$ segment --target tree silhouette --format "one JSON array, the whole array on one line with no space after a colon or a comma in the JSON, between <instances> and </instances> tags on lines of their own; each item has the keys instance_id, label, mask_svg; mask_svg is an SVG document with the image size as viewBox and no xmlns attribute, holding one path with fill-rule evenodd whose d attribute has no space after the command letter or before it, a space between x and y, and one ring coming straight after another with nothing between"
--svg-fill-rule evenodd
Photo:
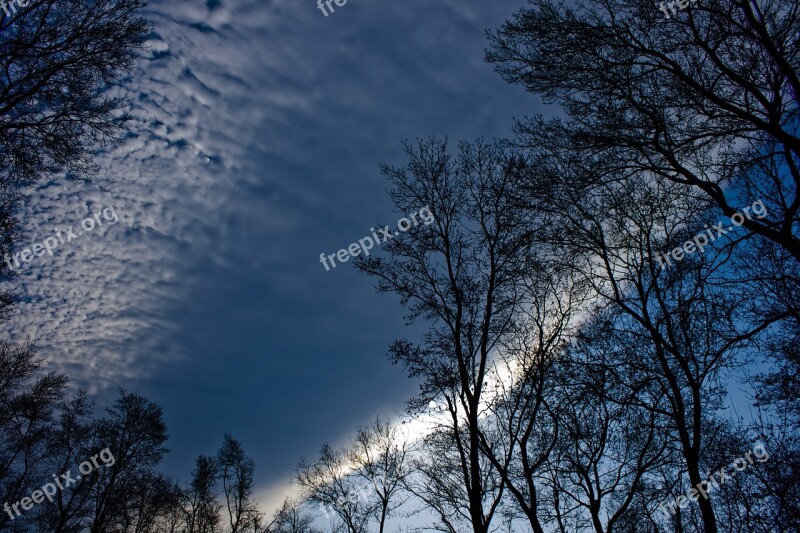
<instances>
[{"instance_id":1,"label":"tree silhouette","mask_svg":"<svg viewBox=\"0 0 800 533\"><path fill-rule=\"evenodd\" d=\"M400 340L391 347L392 362L404 364L412 377L421 377L421 396L414 401L418 409L433 400L444 402L450 419L434 441L438 450L449 440L454 453L442 453L442 457L454 460L454 479L444 479L449 475L431 468L422 470L437 477L429 480L442 489L438 516L463 516L475 533L487 533L501 502L503 487L481 451L481 411L487 398L486 386L491 364L490 355L508 334L512 318L521 305L521 274L532 231L510 193L520 176L522 161L501 142L461 143L456 157L448 154L446 141L431 139L406 147L407 168L382 167L393 186L391 196L398 210L407 213L428 206L436 220L428 226L416 228L384 244L390 259L372 258L355 261L359 269L377 279L379 291L398 293L413 319L425 319L431 323L421 346Z\"/></svg>"},{"instance_id":2,"label":"tree silhouette","mask_svg":"<svg viewBox=\"0 0 800 533\"><path fill-rule=\"evenodd\" d=\"M4 502L13 503L30 494L42 485L42 481L52 473L43 468L48 456L49 433L56 419L58 406L63 397L67 380L65 376L53 372L45 373L42 368L43 362L32 345L17 347L3 340L0 344L0 498ZM8 527L12 520L27 520L11 515L5 509L0 518L0 528Z\"/></svg>"},{"instance_id":3,"label":"tree silhouette","mask_svg":"<svg viewBox=\"0 0 800 533\"><path fill-rule=\"evenodd\" d=\"M216 482L218 470L215 458L200 454L196 460L196 466L192 473L193 477L189 487L185 492L185 501L186 529L187 533L213 533L218 528L221 521L221 505L217 500Z\"/></svg>"},{"instance_id":4,"label":"tree silhouette","mask_svg":"<svg viewBox=\"0 0 800 533\"><path fill-rule=\"evenodd\" d=\"M800 53L796 50L800 23L798 0L706 0L668 21L650 0L593 0L576 9L544 0L536 0L491 35L487 58L504 78L561 105L567 119L547 121L538 116L520 123L522 143L540 146L539 132L548 129L559 133L551 136L562 147L572 147L614 163L620 171L651 173L654 178L681 184L729 217L753 201L764 200L769 216L745 221L744 229L777 243L799 261L800 171Z\"/></svg>"},{"instance_id":5,"label":"tree silhouette","mask_svg":"<svg viewBox=\"0 0 800 533\"><path fill-rule=\"evenodd\" d=\"M216 464L219 470L219 477L222 482L223 490L231 533L237 533L245 531L259 522L261 517L255 504L251 501L253 488L254 466L253 460L246 456L242 445L227 433L224 436L223 444L218 452Z\"/></svg>"},{"instance_id":6,"label":"tree silhouette","mask_svg":"<svg viewBox=\"0 0 800 533\"><path fill-rule=\"evenodd\" d=\"M14 13L0 19L0 55L3 65L0 74L0 182L4 195L13 195L23 186L37 182L43 173L64 170L80 175L92 172L90 149L97 144L113 140L122 121L114 115L123 102L106 95L105 88L130 66L144 42L148 26L138 13L147 3L143 0L98 0L91 2L48 0L31 0L26 8L18 7Z\"/></svg>"}]
</instances>

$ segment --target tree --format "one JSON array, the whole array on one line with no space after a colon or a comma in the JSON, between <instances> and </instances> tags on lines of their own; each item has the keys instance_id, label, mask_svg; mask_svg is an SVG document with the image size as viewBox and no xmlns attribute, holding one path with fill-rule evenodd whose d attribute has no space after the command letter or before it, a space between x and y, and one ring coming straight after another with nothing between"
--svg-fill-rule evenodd
<instances>
[{"instance_id":1,"label":"tree","mask_svg":"<svg viewBox=\"0 0 800 533\"><path fill-rule=\"evenodd\" d=\"M87 2L52 0L31 0L26 7L9 5L13 13L0 19L0 55L3 65L0 75L0 184L3 198L14 195L23 187L37 182L43 173L65 169L72 174L92 173L90 150L97 144L113 140L122 121L117 112L121 106L120 100L106 96L105 89L130 66L143 45L149 28L138 13L147 3L143 0L98 0Z\"/></svg>"},{"instance_id":2,"label":"tree","mask_svg":"<svg viewBox=\"0 0 800 533\"><path fill-rule=\"evenodd\" d=\"M698 235L703 221L716 228L719 214L733 219L759 203L764 213L741 218L743 231L708 245L712 253L697 253L710 261L698 270L688 266L697 261L684 259L677 270L694 277L695 297L679 296L687 310L700 301L715 313L727 307L742 335L728 336L733 352L716 354L736 364L730 356L748 342L757 341L770 370L755 380L749 369L760 407L769 410L767 428L797 428L798 399L795 393L800 283L798 272L800 253L800 170L798 40L800 21L798 1L707 1L665 19L649 1L591 1L575 9L540 0L490 35L491 48L486 57L509 83L518 83L563 107L566 119L545 120L539 116L519 122L519 144L538 152L546 149L573 166L587 162L591 169L563 190L610 189L625 180L632 189L673 183L709 216L698 224L692 209L681 209L686 218L675 218L666 227L655 221L657 238L668 237L687 224ZM783 502L773 523L793 524L794 503L769 487L781 487L782 494L797 494L789 475L775 471L773 483L762 483L763 495ZM653 275L654 283L634 279L620 286L655 295L679 284ZM699 320L694 326L672 326L686 337L686 346L708 344ZM795 437L778 438L784 464L797 464ZM729 527L744 523L742 517L728 511L738 503L731 498L719 504ZM701 503L706 530L715 530L710 502ZM574 218L575 225L596 223L594 211ZM704 440L722 430L713 423ZM605 171L596 171L596 161L604 161ZM695 236L689 231L671 244ZM737 504L756 505L757 497ZM706 420L693 423L696 429L710 422ZM688 380L694 389L701 385L696 379ZM676 317L687 313L673 306ZM738 299L740 310L729 307Z\"/></svg>"},{"instance_id":3,"label":"tree","mask_svg":"<svg viewBox=\"0 0 800 533\"><path fill-rule=\"evenodd\" d=\"M710 223L714 214L697 207L696 199L677 184L654 180L646 173L615 180L616 164L602 159L580 161L580 154L566 153L543 146L537 153L530 191L531 209L550 212L553 232L550 238L558 247L563 267L573 269L585 278L601 303L617 309L613 325L614 335L630 335L646 341L627 358L608 369L635 377L624 381L629 401L663 416L693 487L705 480L704 459L715 454L708 446L719 422L715 420L724 383L723 374L735 368L758 334L767 329L769 322L751 325L734 292L723 283L730 249L713 247L676 258L674 263L666 266L665 253L703 233L702 223ZM713 502L702 497L698 502L705 531L715 532L718 528Z\"/></svg>"},{"instance_id":4,"label":"tree","mask_svg":"<svg viewBox=\"0 0 800 533\"><path fill-rule=\"evenodd\" d=\"M796 0L707 0L676 16L666 18L650 0L592 0L575 9L546 0L536 0L490 36L490 49L487 56L507 82L516 83L561 105L567 117L548 122L539 117L520 123L523 143L541 146L538 132L546 128L559 133L550 137L560 147L578 148L615 164L622 175L648 171L656 179L678 183L729 217L753 201L764 200L769 216L744 221L745 230L775 242L800 261L800 136L800 55L797 44L800 33L800 3Z\"/></svg>"},{"instance_id":5,"label":"tree","mask_svg":"<svg viewBox=\"0 0 800 533\"><path fill-rule=\"evenodd\" d=\"M389 421L377 418L371 426L358 428L356 437L348 453L350 460L354 466L354 477L363 481L365 485L371 486L377 501L375 511L379 533L384 533L387 520L397 508L403 505L406 499L397 499L403 489L405 479L409 472L410 463L411 444L400 428Z\"/></svg>"},{"instance_id":6,"label":"tree","mask_svg":"<svg viewBox=\"0 0 800 533\"><path fill-rule=\"evenodd\" d=\"M107 416L95 422L94 440L90 450L93 454L100 450L108 449L111 456L104 468L96 468L88 475L82 476L82 480L91 486L93 508L90 529L94 533L98 533L120 528L124 530L135 523L136 505L140 498L136 497L144 491L142 485L151 482L155 475L154 469L168 450L164 446L167 436L162 409L154 403L137 394L121 390L119 397L113 406L107 409Z\"/></svg>"},{"instance_id":7,"label":"tree","mask_svg":"<svg viewBox=\"0 0 800 533\"><path fill-rule=\"evenodd\" d=\"M312 526L313 520L311 517L303 513L298 503L294 502L287 498L283 502L281 506L275 513L271 521L265 528L264 533L322 533Z\"/></svg>"},{"instance_id":8,"label":"tree","mask_svg":"<svg viewBox=\"0 0 800 533\"><path fill-rule=\"evenodd\" d=\"M304 460L297 466L296 481L300 488L303 500L322 511L327 519L330 511L339 522L335 531L343 530L349 533L367 533L368 525L376 510L375 502L370 501L368 487L364 484L359 484L357 477L353 475L354 465L350 462L347 450L335 450L325 443L321 448L318 458L312 462Z\"/></svg>"},{"instance_id":9,"label":"tree","mask_svg":"<svg viewBox=\"0 0 800 533\"><path fill-rule=\"evenodd\" d=\"M427 205L436 220L428 226L415 228L385 243L390 259L371 257L356 262L359 269L377 279L379 291L397 293L408 310L409 320L424 319L430 324L421 346L398 340L390 350L392 361L405 365L411 377L422 378L420 395L411 404L417 409L435 400L445 404L449 420L439 433L435 446L442 447L449 438L454 454L442 454L453 459L461 496L440 502L439 516L464 516L475 533L487 533L501 502L503 488L483 454L480 432L481 414L487 400L486 388L492 352L500 345L521 302L521 276L531 232L511 193L525 163L501 142L460 143L457 157L449 155L446 141L430 139L405 148L408 161L406 168L381 167L394 186L390 194L398 211L408 213ZM449 512L441 508L456 505Z\"/></svg>"},{"instance_id":10,"label":"tree","mask_svg":"<svg viewBox=\"0 0 800 533\"><path fill-rule=\"evenodd\" d=\"M143 43L149 26L136 14L146 3L141 0L99 0L88 2L49 0L4 4L0 20L0 143L0 253L5 258L18 238L16 213L23 189L37 184L44 173L65 170L69 176L92 173L90 152L99 144L115 141L124 117L119 116L120 100L107 97L105 89L132 63ZM111 420L97 426L86 424L92 408L81 393L73 399L65 398L65 376L41 373L42 363L31 346L16 348L3 342L0 381L0 422L3 426L0 453L0 496L13 503L50 479L54 468L62 471L82 454L97 452L97 443L126 432ZM53 503L41 504L27 516L14 519L14 528L23 532L29 527L59 531L77 531L90 525L93 531L130 526L131 510L124 501L128 491L142 488L133 481L157 463L161 452L148 459L140 450L121 450L121 462L108 473L95 471L66 492L58 492ZM125 438L138 445L154 436L141 426L131 428ZM0 293L0 321L8 317L13 299L10 293ZM4 259L0 265L0 277L7 279L13 276ZM121 398L116 408L134 407L126 398ZM11 518L5 514L0 519L0 528ZM18 387L31 388L22 394Z\"/></svg>"},{"instance_id":11,"label":"tree","mask_svg":"<svg viewBox=\"0 0 800 533\"><path fill-rule=\"evenodd\" d=\"M214 533L220 525L221 519L221 505L217 500L216 482L218 474L218 470L215 458L200 454L196 460L196 466L192 473L193 479L184 494L184 508L186 528L187 533Z\"/></svg>"},{"instance_id":12,"label":"tree","mask_svg":"<svg viewBox=\"0 0 800 533\"><path fill-rule=\"evenodd\" d=\"M93 406L82 391L71 397L66 394L67 379L60 374L43 372L43 362L31 345L17 348L7 343L0 344L0 498L10 506L0 517L0 528L22 533L37 531L52 531L58 533L76 533L80 531L103 531L153 533L166 530L162 526L175 514L178 494L174 482L154 470L165 452L166 429L160 407L138 395L123 391L104 419L93 419ZM12 505L31 496L37 505L18 514Z\"/></svg>"},{"instance_id":13,"label":"tree","mask_svg":"<svg viewBox=\"0 0 800 533\"><path fill-rule=\"evenodd\" d=\"M69 471L88 456L93 436L93 405L82 391L74 398L64 400L60 408L60 415L58 421L51 430L46 461L46 471L60 474ZM83 530L90 521L92 508L90 478L86 477L71 485L69 490L59 491L55 494L53 503L43 502L37 518L40 529L59 533Z\"/></svg>"},{"instance_id":14,"label":"tree","mask_svg":"<svg viewBox=\"0 0 800 533\"><path fill-rule=\"evenodd\" d=\"M32 345L17 347L5 341L0 341L0 500L11 505L40 487L51 472L44 468L48 456L50 439L59 404L64 397L67 378L61 374L43 371L43 362ZM0 528L7 527L14 520L16 525L32 523L34 517L24 513L19 516L5 508L0 518Z\"/></svg>"},{"instance_id":15,"label":"tree","mask_svg":"<svg viewBox=\"0 0 800 533\"><path fill-rule=\"evenodd\" d=\"M183 531L179 529L182 517L180 511L181 497L180 488L176 482L163 474L151 471L144 471L138 475L131 491L130 511L128 520L123 531L129 531L137 533L178 533Z\"/></svg>"},{"instance_id":16,"label":"tree","mask_svg":"<svg viewBox=\"0 0 800 533\"><path fill-rule=\"evenodd\" d=\"M554 512L552 517L562 531L584 529L600 533L624 530L634 525L634 530L643 530L646 523L654 530L658 522L651 519L650 509L657 508L664 496L655 482L660 468L680 464L679 454L671 450L674 435L664 429L671 423L656 406L664 406L663 399L640 387L641 377L631 369L630 362L648 352L647 340L617 328L616 309L602 307L584 315L579 333L556 361L557 402L555 410L559 437L548 464L549 506Z\"/></svg>"},{"instance_id":17,"label":"tree","mask_svg":"<svg viewBox=\"0 0 800 533\"><path fill-rule=\"evenodd\" d=\"M254 466L253 460L246 456L242 445L227 433L224 436L223 444L218 452L216 463L219 473L219 478L222 482L223 489L230 528L230 533L241 533L259 522L261 517L254 502L251 501L253 488Z\"/></svg>"},{"instance_id":18,"label":"tree","mask_svg":"<svg viewBox=\"0 0 800 533\"><path fill-rule=\"evenodd\" d=\"M463 435L455 435L453 429L443 424L425 435L411 463L412 474L405 479L406 490L415 496L420 505L417 515L422 512L435 516L435 521L428 525L427 529L449 533L460 533L469 529L472 525L472 519L465 501L468 495L467 489L469 485L465 484L462 452L456 444ZM502 499L501 480L485 455L479 455L478 466L482 474L480 480L483 490L496 498L492 501L495 505L494 509L499 509Z\"/></svg>"},{"instance_id":19,"label":"tree","mask_svg":"<svg viewBox=\"0 0 800 533\"><path fill-rule=\"evenodd\" d=\"M585 310L587 292L584 284L570 272L552 261L550 250L545 247L532 247L526 260L527 266L522 277L524 306L516 313L507 337L496 351L492 379L494 397L487 404L488 421L481 430L483 452L497 470L519 511L535 533L544 533L546 516L555 503L545 497L551 454L556 446L560 435L558 383L565 377L558 372L558 360L563 357L564 348L575 333L576 321ZM534 212L529 220L530 227L541 227L548 222Z\"/></svg>"}]
</instances>

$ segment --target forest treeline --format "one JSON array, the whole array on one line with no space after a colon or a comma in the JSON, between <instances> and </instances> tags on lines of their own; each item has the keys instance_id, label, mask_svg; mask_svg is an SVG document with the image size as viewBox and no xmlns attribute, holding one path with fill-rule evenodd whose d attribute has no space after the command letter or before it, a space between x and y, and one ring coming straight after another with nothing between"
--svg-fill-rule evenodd
<instances>
[{"instance_id":1,"label":"forest treeline","mask_svg":"<svg viewBox=\"0 0 800 533\"><path fill-rule=\"evenodd\" d=\"M318 456L298 463L295 482L298 494L267 519L253 502L253 464L237 441L226 434L217 456L199 456L191 481L184 486L157 473L167 434L158 406L124 390L105 417L95 418L84 395L67 396L64 376L44 372L33 348L0 344L0 497L15 503L47 482L49 476L108 447L117 461L17 519L0 518L0 527L22 531L173 532L387 532L406 522L449 533L504 531L563 532L800 532L800 217L800 0L702 0L668 18L649 0L589 0L579 7L534 0L495 31L489 31L486 59L509 84L519 85L557 110L556 119L534 114L518 120L511 139L451 143L431 137L405 144L404 165L382 165L397 212L410 213L426 205L435 219L385 242L382 256L356 259L356 267L376 282L378 290L399 295L410 320L427 328L422 338L396 340L388 356L421 385L407 407L410 423L424 421L426 430L410 438L404 426L378 419L341 448L323 445ZM0 159L16 161L13 112L14 106L0 108ZM3 247L13 243L13 224L7 223ZM124 66L126 55L108 61ZM13 45L4 35L0 50Z\"/></svg>"}]
</instances>

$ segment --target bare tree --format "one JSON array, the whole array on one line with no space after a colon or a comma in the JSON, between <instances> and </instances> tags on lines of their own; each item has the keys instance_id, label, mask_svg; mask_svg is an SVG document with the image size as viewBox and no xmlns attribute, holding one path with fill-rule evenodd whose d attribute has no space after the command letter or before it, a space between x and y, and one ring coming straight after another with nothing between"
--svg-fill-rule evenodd
<instances>
[{"instance_id":1,"label":"bare tree","mask_svg":"<svg viewBox=\"0 0 800 533\"><path fill-rule=\"evenodd\" d=\"M80 392L75 398L63 401L60 410L60 414L57 424L50 430L48 453L46 462L48 471L59 474L66 472L85 459L90 449L93 436L93 406L84 393ZM91 517L92 503L89 478L84 477L72 485L69 491L57 491L52 503L44 502L37 518L38 525L44 530L60 533L65 532L78 531L86 527Z\"/></svg>"},{"instance_id":2,"label":"bare tree","mask_svg":"<svg viewBox=\"0 0 800 533\"><path fill-rule=\"evenodd\" d=\"M355 467L351 461L347 450L335 450L326 444L321 447L319 457L313 462L303 461L297 466L296 481L301 489L301 495L304 501L319 509L326 519L337 519L339 523L335 530L349 533L367 533L368 525L376 510L376 503L370 500L370 486L362 482L354 474Z\"/></svg>"},{"instance_id":3,"label":"bare tree","mask_svg":"<svg viewBox=\"0 0 800 533\"><path fill-rule=\"evenodd\" d=\"M453 430L446 425L442 425L426 435L412 461L412 474L406 477L405 487L422 504L417 512L434 515L434 521L428 525L427 529L449 533L460 533L467 530L472 525L468 506L464 503L468 494L465 488L462 457L459 448L453 444L463 437L451 434ZM482 475L480 479L484 490L492 494L501 492L502 481L493 468L491 463L485 455L481 455L478 460ZM499 497L496 508L500 506Z\"/></svg>"},{"instance_id":4,"label":"bare tree","mask_svg":"<svg viewBox=\"0 0 800 533\"><path fill-rule=\"evenodd\" d=\"M187 533L214 533L218 530L221 520L221 506L217 499L216 483L218 471L215 458L200 454L196 460L196 466L192 473L193 477L189 487L184 491L184 508L186 528Z\"/></svg>"},{"instance_id":5,"label":"bare tree","mask_svg":"<svg viewBox=\"0 0 800 533\"><path fill-rule=\"evenodd\" d=\"M93 419L93 406L81 391L69 398L65 392L66 378L58 374L43 372L43 363L31 346L17 348L0 343L0 477L0 498L8 504L0 520L0 528L22 533L37 531L52 531L56 533L76 533L80 531L149 532L162 531L161 524L176 511L177 497L175 484L154 470L165 451L166 430L160 408L138 395L123 391L104 419ZM36 506L20 513L19 502L32 496ZM45 485L50 485L53 492L44 498L40 496Z\"/></svg>"},{"instance_id":6,"label":"bare tree","mask_svg":"<svg viewBox=\"0 0 800 533\"><path fill-rule=\"evenodd\" d=\"M299 504L287 498L283 502L281 506L275 513L271 521L264 530L264 533L322 533L312 526L313 518L304 513L301 509Z\"/></svg>"},{"instance_id":7,"label":"bare tree","mask_svg":"<svg viewBox=\"0 0 800 533\"><path fill-rule=\"evenodd\" d=\"M0 341L0 500L12 504L37 489L51 473L44 468L49 451L50 435L59 404L64 397L67 378L61 374L43 372L43 362L32 345L17 347L5 341ZM8 527L12 520L18 525L32 519L30 515L20 515L5 509L0 518L0 528Z\"/></svg>"},{"instance_id":8,"label":"bare tree","mask_svg":"<svg viewBox=\"0 0 800 533\"><path fill-rule=\"evenodd\" d=\"M654 530L656 522L649 520L649 509L657 508L663 491L654 490L654 481L660 468L675 464L676 454L670 452L672 437L664 428L670 420L654 407L664 405L663 397L647 398L647 406L640 405L645 396L642 389L632 389L631 384L640 382L640 376L630 373L630 361L648 352L648 346L641 338L615 328L614 308L601 309L584 318L579 335L564 351L555 363L558 397L556 412L559 438L549 463L552 508L560 531L584 529L600 533L624 530L632 525L638 530L648 523Z\"/></svg>"},{"instance_id":9,"label":"bare tree","mask_svg":"<svg viewBox=\"0 0 800 533\"><path fill-rule=\"evenodd\" d=\"M797 132L800 115L800 54L797 41L800 34L800 3L796 0L707 0L678 14L662 13L652 0L592 0L574 8L544 0L537 0L491 35L491 49L487 56L504 78L563 106L567 120L546 122L540 116L520 124L524 143L538 144L538 130L549 128L560 133L549 137L560 146L586 150L586 157L601 157L625 173L649 172L655 178L680 184L729 217L755 200L764 200L769 216L745 220L744 229L777 243L796 259L800 258L800 137Z\"/></svg>"},{"instance_id":10,"label":"bare tree","mask_svg":"<svg viewBox=\"0 0 800 533\"><path fill-rule=\"evenodd\" d=\"M113 461L102 468L96 468L87 476L81 476L91 488L93 506L90 527L91 533L98 533L120 528L125 530L136 521L138 495L143 491L141 484L150 483L155 476L154 469L168 450L164 446L167 436L162 410L158 405L135 393L123 391L114 405L107 410L107 416L97 421L93 442L89 451L93 453L107 448L113 456Z\"/></svg>"},{"instance_id":11,"label":"bare tree","mask_svg":"<svg viewBox=\"0 0 800 533\"><path fill-rule=\"evenodd\" d=\"M565 154L547 147L540 150L531 197L532 209L550 211L553 222L553 242L558 243L566 267L581 272L601 301L618 309L613 328L620 335L631 334L647 342L622 363L626 373L636 378L622 382L629 390L628 399L636 405L665 417L693 487L705 480L704 458L714 454L707 447L718 423L714 421L719 404L723 373L736 367L739 357L767 324L750 327L735 297L719 281L728 257L727 250L690 254L666 268L663 253L690 240L701 231L701 223L711 221L709 212L697 208L696 199L674 184L654 180L642 174L614 181L615 164L604 160L580 161L580 154ZM718 528L712 501L701 498L698 502L705 531L716 532Z\"/></svg>"},{"instance_id":12,"label":"bare tree","mask_svg":"<svg viewBox=\"0 0 800 533\"><path fill-rule=\"evenodd\" d=\"M391 350L392 361L405 365L412 377L422 378L421 393L412 403L412 409L418 409L435 399L446 406L448 422L438 433L437 447L449 439L456 457L454 476L459 480L462 497L443 499L441 505L456 505L449 511L439 510L441 516L456 515L465 517L475 533L487 533L502 499L503 485L494 478L493 469L484 459L480 434L481 412L485 409L487 376L490 369L492 353L506 334L511 320L520 303L520 273L530 233L509 192L519 178L522 162L500 142L461 143L457 157L448 154L446 141L428 139L413 147L406 144L407 168L382 167L394 186L390 194L399 212L410 213L427 205L436 220L430 226L414 228L384 244L391 258L370 258L357 262L359 269L377 278L379 290L397 293L408 308L410 319L425 319L430 325L423 344L418 346L406 341L396 341ZM436 473L431 468L422 472Z\"/></svg>"},{"instance_id":13,"label":"bare tree","mask_svg":"<svg viewBox=\"0 0 800 533\"><path fill-rule=\"evenodd\" d=\"M180 529L182 516L180 510L180 488L176 482L163 474L151 471L145 471L138 474L132 492L131 511L129 515L129 520L125 527L124 531L134 533L179 533Z\"/></svg>"},{"instance_id":14,"label":"bare tree","mask_svg":"<svg viewBox=\"0 0 800 533\"><path fill-rule=\"evenodd\" d=\"M216 463L219 470L219 478L221 479L231 533L239 533L251 528L259 521L261 517L256 505L252 500L252 495L254 479L254 465L253 460L246 456L242 446L236 439L225 433L223 444L218 453Z\"/></svg>"},{"instance_id":15,"label":"bare tree","mask_svg":"<svg viewBox=\"0 0 800 533\"><path fill-rule=\"evenodd\" d=\"M91 157L92 150L106 142L115 143L126 116L119 113L123 102L108 96L107 88L130 66L145 41L149 26L138 14L146 0L101 0L90 2L64 2L60 0L31 0L23 3L5 2L0 13L0 257L10 255L20 233L17 215L23 188L36 184L48 173L65 170L70 178L93 176L95 169ZM0 320L8 318L15 293L5 290L0 292ZM12 279L15 274L5 260L0 260L0 279Z\"/></svg>"},{"instance_id":16,"label":"bare tree","mask_svg":"<svg viewBox=\"0 0 800 533\"><path fill-rule=\"evenodd\" d=\"M146 37L148 26L138 13L147 3L143 0L99 0L91 2L63 2L59 0L32 0L24 7L10 4L11 14L0 19L0 56L3 64L0 73L0 184L3 197L16 194L20 187L37 182L43 173L65 169L71 173L86 174L92 171L90 151L95 144L113 140L121 122L115 112L121 108L121 101L108 97L104 90L131 65Z\"/></svg>"},{"instance_id":17,"label":"bare tree","mask_svg":"<svg viewBox=\"0 0 800 533\"><path fill-rule=\"evenodd\" d=\"M503 341L494 361L492 388L495 397L487 404L488 420L481 432L483 451L501 476L517 507L535 533L543 533L546 525L541 513L547 514L554 504L544 494L551 453L557 444L560 431L557 389L560 378L557 361L576 329L575 322L585 310L586 288L566 269L562 269L549 258L550 251L544 247L533 247L528 258L523 281L525 305L518 311L507 339ZM531 227L540 227L548 222L534 214L530 220ZM490 430L493 437L487 437Z\"/></svg>"},{"instance_id":18,"label":"bare tree","mask_svg":"<svg viewBox=\"0 0 800 533\"><path fill-rule=\"evenodd\" d=\"M662 262L647 275L648 268L620 283L618 294L611 295L618 305L634 292L660 305L661 310L628 314L651 332L669 328L674 332L662 336L684 367L664 374L673 389L687 375L688 393L683 401L671 391L666 409L673 416L682 410L696 418L680 438L691 482L698 483L691 471L708 460L709 454L696 451L712 447L721 428L704 415L714 415L714 395L699 403L702 390L728 385L718 378L739 361L733 356L755 339L772 370L755 382L760 406L770 406L770 427L796 427L797 395L792 392L797 368L800 279L800 137L798 137L800 4L796 1L708 0L683 12L662 13L650 1L591 1L575 8L537 0L492 35L488 57L505 79L562 105L567 118L548 121L538 116L519 123L520 144L536 151L549 150L569 166L587 165L591 169L565 183L562 194L594 188L606 197L627 197L656 213L662 204L648 201L644 195L619 194L625 180L630 190L675 184L694 204L677 210L681 215L664 224L658 217L631 223L640 235L649 234L653 245L640 246L642 255L658 259ZM709 245L711 252L683 259L671 275L662 271L665 250L657 242L672 246L692 239L707 228L701 228L703 222L718 230L716 237L731 233ZM593 209L574 210L573 227L595 226L602 237L612 234L606 221L620 213L631 213L635 209L611 201L597 202L608 210L608 217ZM773 517L773 524L790 524L794 505L782 495L798 492L784 475L764 484L762 495L781 502L781 514L761 513ZM619 250L626 246L618 238L597 247L600 269L610 264L620 273ZM720 528L747 527L741 517L727 511L747 501L719 500L718 510L726 510ZM705 530L716 531L711 502L700 501ZM740 216L742 229L731 231L718 222L717 215ZM783 456L785 464L797 464L789 444ZM758 202L764 212L750 217L747 212ZM717 316L729 324L723 332L716 321ZM708 336L727 340L712 346ZM650 223L657 231L646 231L644 226ZM705 350L702 365L695 360ZM781 487L781 495L766 486Z\"/></svg>"},{"instance_id":19,"label":"bare tree","mask_svg":"<svg viewBox=\"0 0 800 533\"><path fill-rule=\"evenodd\" d=\"M410 465L411 443L398 426L378 417L371 426L358 428L357 435L348 453L355 470L354 477L371 486L377 501L375 510L379 533L384 533L387 520L393 512L405 503L405 499L400 497L404 486L404 481L409 472Z\"/></svg>"}]
</instances>

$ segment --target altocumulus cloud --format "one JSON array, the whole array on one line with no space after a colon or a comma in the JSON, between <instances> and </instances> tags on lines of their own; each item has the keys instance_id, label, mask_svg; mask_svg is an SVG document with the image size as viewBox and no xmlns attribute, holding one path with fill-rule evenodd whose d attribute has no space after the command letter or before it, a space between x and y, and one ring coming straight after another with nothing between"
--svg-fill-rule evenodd
<instances>
[{"instance_id":1,"label":"altocumulus cloud","mask_svg":"<svg viewBox=\"0 0 800 533\"><path fill-rule=\"evenodd\" d=\"M339 272L335 281L319 272L318 253L373 224L395 220L376 164L402 161L401 140L429 134L449 135L454 139L508 134L514 114L526 112L527 97L504 84L483 61L484 28L496 26L519 7L520 1L352 2L335 17L321 17L313 0L153 0L146 14L154 26L146 54L113 91L126 100L131 118L124 143L109 152L98 151L99 177L91 183L74 182L58 175L32 194L26 208L26 242L37 242L57 227L73 224L103 206L114 205L120 222L32 264L16 281L25 297L11 322L4 326L13 340L34 339L55 367L66 371L76 384L104 397L120 386L140 391L162 404L170 427L173 469L185 478L195 455L214 451L224 430L239 436L256 461L261 493L279 499L280 485L300 456L313 454L321 442L345 439L354 424L367 421L377 409L398 407L414 386L384 360L381 352L398 331L401 312L385 299L373 295L370 282L350 271ZM287 398L299 386L310 388L300 397ZM236 403L250 408L227 412Z\"/></svg>"}]
</instances>

